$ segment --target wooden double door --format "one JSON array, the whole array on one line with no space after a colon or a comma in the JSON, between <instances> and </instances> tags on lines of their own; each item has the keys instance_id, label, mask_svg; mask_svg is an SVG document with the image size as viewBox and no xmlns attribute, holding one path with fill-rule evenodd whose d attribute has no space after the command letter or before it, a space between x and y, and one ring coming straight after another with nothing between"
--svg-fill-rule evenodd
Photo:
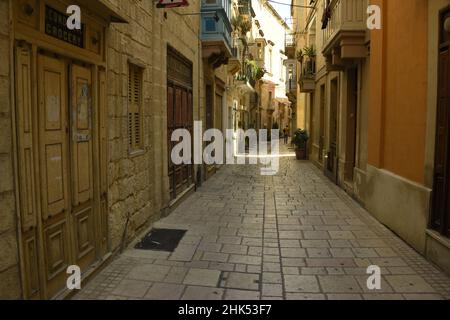
<instances>
[{"instance_id":1,"label":"wooden double door","mask_svg":"<svg viewBox=\"0 0 450 320\"><path fill-rule=\"evenodd\" d=\"M438 72L438 79L437 110L434 171L431 223L430 224L432 228L447 236L450 236L450 33L445 30L445 21L450 18L450 7L440 13Z\"/></svg>"},{"instance_id":2,"label":"wooden double door","mask_svg":"<svg viewBox=\"0 0 450 320\"><path fill-rule=\"evenodd\" d=\"M79 64L67 59L53 55L39 54L32 60L30 51L18 47L16 71L17 80L16 87L19 136L20 189L22 245L22 258L25 298L51 298L66 288L68 265L78 265L84 273L101 254L106 252L106 188L100 197L100 173L106 168L99 168L101 163L105 161L106 152L98 152L105 141L106 136L99 134L104 128L104 124L94 120L94 106L105 102L94 98L93 73L94 67ZM96 73L99 86L95 88L98 97L105 93L105 75L103 71ZM38 81L35 85L32 80L32 76ZM38 86L34 92L34 85ZM99 120L97 112L95 118Z\"/></svg>"},{"instance_id":3,"label":"wooden double door","mask_svg":"<svg viewBox=\"0 0 450 320\"><path fill-rule=\"evenodd\" d=\"M180 194L194 184L194 169L192 164L187 164L175 165L171 160L172 148L179 142L172 142L171 137L173 132L178 129L185 129L189 131L191 138L191 146L193 146L193 99L191 89L181 85L177 85L169 81L167 89L167 95L168 135L168 149L169 169L168 167L169 179L170 195L172 200L176 199Z\"/></svg>"}]
</instances>

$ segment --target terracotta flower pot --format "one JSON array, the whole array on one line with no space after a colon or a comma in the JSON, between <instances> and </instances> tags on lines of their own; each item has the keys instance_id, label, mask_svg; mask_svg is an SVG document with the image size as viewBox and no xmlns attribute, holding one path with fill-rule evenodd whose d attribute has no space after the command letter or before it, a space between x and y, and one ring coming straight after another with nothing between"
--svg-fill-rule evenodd
<instances>
[{"instance_id":1,"label":"terracotta flower pot","mask_svg":"<svg viewBox=\"0 0 450 320\"><path fill-rule=\"evenodd\" d=\"M306 149L304 148L296 148L295 151L297 160L306 160Z\"/></svg>"}]
</instances>

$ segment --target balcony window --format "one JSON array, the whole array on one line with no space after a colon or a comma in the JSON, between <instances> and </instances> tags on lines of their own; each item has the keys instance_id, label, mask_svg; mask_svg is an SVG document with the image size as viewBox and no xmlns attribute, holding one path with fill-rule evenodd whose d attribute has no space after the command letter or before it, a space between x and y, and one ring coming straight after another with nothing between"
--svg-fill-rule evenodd
<instances>
[{"instance_id":1,"label":"balcony window","mask_svg":"<svg viewBox=\"0 0 450 320\"><path fill-rule=\"evenodd\" d=\"M239 12L240 14L249 16L252 15L253 10L252 7L251 0L239 0L238 3Z\"/></svg>"},{"instance_id":2,"label":"balcony window","mask_svg":"<svg viewBox=\"0 0 450 320\"><path fill-rule=\"evenodd\" d=\"M205 32L216 32L216 20L215 22L214 18L206 18L204 19L205 27Z\"/></svg>"},{"instance_id":3,"label":"balcony window","mask_svg":"<svg viewBox=\"0 0 450 320\"><path fill-rule=\"evenodd\" d=\"M226 13L225 14L228 19L230 18L231 6L231 1L229 0L203 0L202 3L202 11L222 10Z\"/></svg>"},{"instance_id":4,"label":"balcony window","mask_svg":"<svg viewBox=\"0 0 450 320\"><path fill-rule=\"evenodd\" d=\"M273 61L272 48L269 48L269 55L268 59L269 71L271 74L273 71Z\"/></svg>"}]
</instances>

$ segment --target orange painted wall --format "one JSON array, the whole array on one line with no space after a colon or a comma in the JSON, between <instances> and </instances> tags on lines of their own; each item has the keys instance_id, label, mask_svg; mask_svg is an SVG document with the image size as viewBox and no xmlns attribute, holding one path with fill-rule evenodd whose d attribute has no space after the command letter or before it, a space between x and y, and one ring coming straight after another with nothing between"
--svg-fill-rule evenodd
<instances>
[{"instance_id":1,"label":"orange painted wall","mask_svg":"<svg viewBox=\"0 0 450 320\"><path fill-rule=\"evenodd\" d=\"M371 87L369 111L369 164L379 168L385 169L413 181L420 183L424 182L425 137L426 129L427 81L427 1L421 0L376 0L371 3L382 5L383 17L383 30L372 31L371 38Z\"/></svg>"}]
</instances>

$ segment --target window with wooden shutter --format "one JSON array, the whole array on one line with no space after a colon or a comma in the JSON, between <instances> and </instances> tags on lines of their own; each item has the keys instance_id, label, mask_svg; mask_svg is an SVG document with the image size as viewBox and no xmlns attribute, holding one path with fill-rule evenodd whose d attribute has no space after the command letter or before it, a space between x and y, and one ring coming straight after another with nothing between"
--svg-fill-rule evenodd
<instances>
[{"instance_id":1,"label":"window with wooden shutter","mask_svg":"<svg viewBox=\"0 0 450 320\"><path fill-rule=\"evenodd\" d=\"M139 67L129 63L128 95L128 133L129 151L131 152L143 149L142 140L142 80L143 70Z\"/></svg>"}]
</instances>

